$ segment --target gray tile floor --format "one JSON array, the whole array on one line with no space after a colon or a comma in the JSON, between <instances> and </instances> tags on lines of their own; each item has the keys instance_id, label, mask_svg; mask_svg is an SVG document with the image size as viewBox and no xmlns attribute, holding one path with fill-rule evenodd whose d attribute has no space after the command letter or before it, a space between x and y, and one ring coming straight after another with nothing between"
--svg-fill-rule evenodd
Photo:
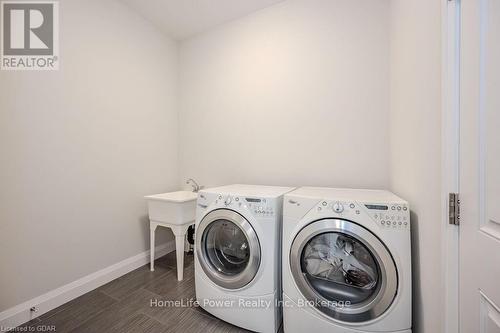
<instances>
[{"instance_id":1,"label":"gray tile floor","mask_svg":"<svg viewBox=\"0 0 500 333\"><path fill-rule=\"evenodd\" d=\"M175 251L155 261L155 271L151 272L148 265L139 268L105 285L63 305L19 327L18 331L36 332L107 333L130 333L195 332L249 332L240 328L233 326L214 317L200 308L192 307L159 307L151 306L151 300L171 300L190 299L195 297L193 255L186 254L184 279L181 283L176 280ZM51 326L55 330L48 330Z\"/></svg>"}]
</instances>

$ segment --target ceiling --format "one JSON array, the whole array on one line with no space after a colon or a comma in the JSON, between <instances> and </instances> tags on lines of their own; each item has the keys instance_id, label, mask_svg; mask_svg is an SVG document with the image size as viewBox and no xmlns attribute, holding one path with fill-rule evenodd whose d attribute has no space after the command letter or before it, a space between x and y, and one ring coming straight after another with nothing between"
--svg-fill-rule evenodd
<instances>
[{"instance_id":1,"label":"ceiling","mask_svg":"<svg viewBox=\"0 0 500 333\"><path fill-rule=\"evenodd\" d=\"M263 8L270 6L284 0L146 0L120 0L129 6L155 25L165 33L174 38L180 40L190 37L213 27L249 14Z\"/></svg>"}]
</instances>

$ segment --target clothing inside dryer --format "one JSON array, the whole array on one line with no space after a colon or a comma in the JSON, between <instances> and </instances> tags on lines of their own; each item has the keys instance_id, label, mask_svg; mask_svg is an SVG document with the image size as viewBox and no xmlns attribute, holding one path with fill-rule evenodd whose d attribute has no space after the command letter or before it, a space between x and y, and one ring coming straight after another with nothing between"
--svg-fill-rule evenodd
<instances>
[{"instance_id":1,"label":"clothing inside dryer","mask_svg":"<svg viewBox=\"0 0 500 333\"><path fill-rule=\"evenodd\" d=\"M377 289L379 280L379 269L376 261L367 247L355 238L345 234L334 232L326 232L313 237L306 245L303 250L301 260L302 271L312 288L323 297L331 301L348 301L352 304L360 303L370 298Z\"/></svg>"},{"instance_id":2,"label":"clothing inside dryer","mask_svg":"<svg viewBox=\"0 0 500 333\"><path fill-rule=\"evenodd\" d=\"M244 233L237 225L230 221L226 220L217 220L210 224L206 231L206 252L212 266L225 275L235 275L243 271L246 267L250 257L250 250L247 238Z\"/></svg>"}]
</instances>

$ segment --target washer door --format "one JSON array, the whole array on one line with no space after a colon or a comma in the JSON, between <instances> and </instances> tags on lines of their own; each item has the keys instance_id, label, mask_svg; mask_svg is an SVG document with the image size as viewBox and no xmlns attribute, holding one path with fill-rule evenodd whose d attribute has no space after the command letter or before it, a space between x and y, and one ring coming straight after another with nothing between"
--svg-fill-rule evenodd
<instances>
[{"instance_id":1,"label":"washer door","mask_svg":"<svg viewBox=\"0 0 500 333\"><path fill-rule=\"evenodd\" d=\"M312 305L323 314L334 320L353 324L372 320L378 317L390 307L397 293L398 281L396 267L392 257L382 242L368 230L353 222L339 219L324 219L313 222L302 229L297 235L292 244L290 255L290 266L296 284L303 296L309 301L307 305Z\"/></svg>"},{"instance_id":2,"label":"washer door","mask_svg":"<svg viewBox=\"0 0 500 333\"><path fill-rule=\"evenodd\" d=\"M219 209L211 212L202 219L196 231L196 245L199 262L206 275L216 284L221 287L228 289L239 289L251 282L257 273L259 268L261 256L261 251L259 241L256 233L249 222L241 215L231 210L225 209Z\"/></svg>"}]
</instances>

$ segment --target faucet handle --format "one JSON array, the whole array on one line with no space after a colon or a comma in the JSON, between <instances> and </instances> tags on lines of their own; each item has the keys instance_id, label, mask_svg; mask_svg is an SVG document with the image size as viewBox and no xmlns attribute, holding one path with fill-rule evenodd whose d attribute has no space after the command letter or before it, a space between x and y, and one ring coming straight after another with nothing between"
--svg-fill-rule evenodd
<instances>
[{"instance_id":1,"label":"faucet handle","mask_svg":"<svg viewBox=\"0 0 500 333\"><path fill-rule=\"evenodd\" d=\"M188 178L190 179L187 179L186 184L190 184L193 189L193 192L197 193L199 190L203 188L203 186L199 186L197 182L192 178Z\"/></svg>"}]
</instances>

